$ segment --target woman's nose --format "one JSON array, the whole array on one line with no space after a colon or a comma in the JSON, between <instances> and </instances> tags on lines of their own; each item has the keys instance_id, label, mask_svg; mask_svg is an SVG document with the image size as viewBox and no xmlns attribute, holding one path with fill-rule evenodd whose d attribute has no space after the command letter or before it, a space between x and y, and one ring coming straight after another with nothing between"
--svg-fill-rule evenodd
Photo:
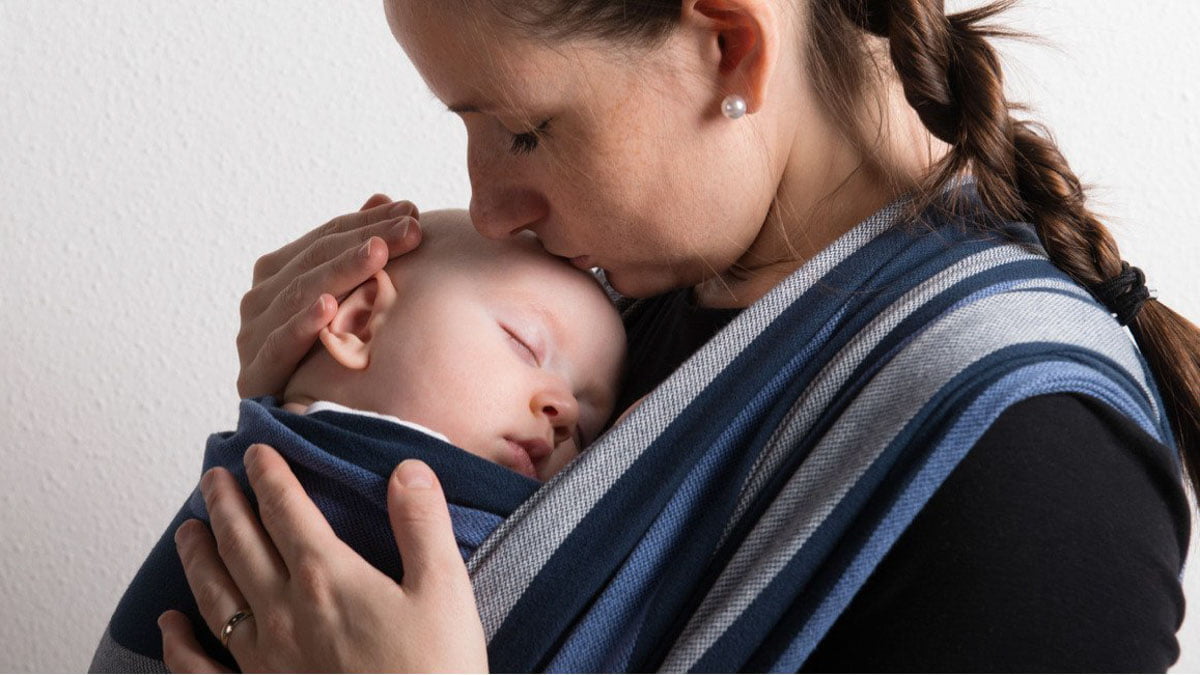
<instances>
[{"instance_id":1,"label":"woman's nose","mask_svg":"<svg viewBox=\"0 0 1200 675\"><path fill-rule=\"evenodd\" d=\"M535 416L544 416L551 424L554 434L554 444L557 445L572 437L579 418L579 405L574 395L560 381L550 383L537 390L531 402L531 409Z\"/></svg>"},{"instance_id":2,"label":"woman's nose","mask_svg":"<svg viewBox=\"0 0 1200 675\"><path fill-rule=\"evenodd\" d=\"M502 239L534 225L544 219L548 211L548 204L544 197L514 163L522 160L499 156L504 150L479 148L480 144L469 141L468 163L472 193L469 211L475 227L482 235L495 239Z\"/></svg>"},{"instance_id":3,"label":"woman's nose","mask_svg":"<svg viewBox=\"0 0 1200 675\"><path fill-rule=\"evenodd\" d=\"M502 239L525 229L529 229L544 218L546 211L544 200L533 190L525 188L490 188L486 186L476 187L473 180L472 196L469 209L471 218L477 231L486 237L494 239Z\"/></svg>"}]
</instances>

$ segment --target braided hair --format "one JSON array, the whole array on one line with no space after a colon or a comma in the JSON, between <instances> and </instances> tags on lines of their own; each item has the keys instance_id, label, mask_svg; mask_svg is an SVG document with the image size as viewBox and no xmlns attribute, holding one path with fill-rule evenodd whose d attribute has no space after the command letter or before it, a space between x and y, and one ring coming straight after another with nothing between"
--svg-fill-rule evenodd
<instances>
[{"instance_id":1,"label":"braided hair","mask_svg":"<svg viewBox=\"0 0 1200 675\"><path fill-rule=\"evenodd\" d=\"M1078 283L1099 296L1109 293L1113 284L1129 278L1130 271L1109 231L1087 206L1085 189L1044 127L1012 115L1021 109L1006 100L1000 59L987 38L1014 34L984 23L1013 4L1013 0L1002 0L968 11L946 15L942 0L835 0L836 8L857 28L887 40L890 57L907 99L929 132L952 147L928 178L923 191L929 200L958 175L971 173L984 206L1000 217L1032 223L1051 260ZM1200 329L1159 301L1132 291L1140 309L1132 318L1121 312L1158 382L1191 484L1200 487Z\"/></svg>"},{"instance_id":2,"label":"braided hair","mask_svg":"<svg viewBox=\"0 0 1200 675\"><path fill-rule=\"evenodd\" d=\"M934 204L959 177L970 174L984 206L998 217L1032 223L1052 262L1112 309L1129 327L1157 381L1192 488L1200 487L1200 328L1144 292L1142 272L1123 263L1115 239L1087 205L1085 189L1043 125L1013 116L1022 109L1006 99L1001 61L988 39L1020 35L988 21L1015 4L1015 0L997 0L979 8L947 15L942 0L799 0L808 14L807 66L824 105L867 158L877 149L865 136L862 111L880 80L893 75L883 71L866 36L881 37L906 99L930 133L951 148L920 183L914 213ZM550 40L586 36L628 45L651 46L663 40L680 20L680 2L674 0L488 0L491 7L526 31ZM883 174L896 186L908 188L912 178L884 169Z\"/></svg>"}]
</instances>

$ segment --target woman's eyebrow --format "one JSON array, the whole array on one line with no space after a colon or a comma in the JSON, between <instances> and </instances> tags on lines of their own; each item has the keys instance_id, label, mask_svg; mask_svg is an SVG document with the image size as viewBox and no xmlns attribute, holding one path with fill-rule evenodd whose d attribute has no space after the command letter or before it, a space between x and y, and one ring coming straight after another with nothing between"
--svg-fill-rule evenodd
<instances>
[{"instance_id":1,"label":"woman's eyebrow","mask_svg":"<svg viewBox=\"0 0 1200 675\"><path fill-rule=\"evenodd\" d=\"M472 103L464 103L460 104L452 104L447 106L447 110L457 114L486 112L491 109L486 106L482 106Z\"/></svg>"}]
</instances>

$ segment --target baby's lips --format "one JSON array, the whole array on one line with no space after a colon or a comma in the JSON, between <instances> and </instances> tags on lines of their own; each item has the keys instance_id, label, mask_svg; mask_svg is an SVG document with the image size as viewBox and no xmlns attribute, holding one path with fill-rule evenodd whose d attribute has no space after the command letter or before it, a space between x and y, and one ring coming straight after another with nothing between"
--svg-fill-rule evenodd
<instances>
[{"instance_id":1,"label":"baby's lips","mask_svg":"<svg viewBox=\"0 0 1200 675\"><path fill-rule=\"evenodd\" d=\"M511 468L521 474L534 479L538 479L534 461L528 450L517 441L512 439L505 438L509 451L509 461L505 463Z\"/></svg>"},{"instance_id":2,"label":"baby's lips","mask_svg":"<svg viewBox=\"0 0 1200 675\"><path fill-rule=\"evenodd\" d=\"M534 463L536 463L549 456L553 450L553 446L543 439L536 438L530 439L511 439L524 449Z\"/></svg>"}]
</instances>

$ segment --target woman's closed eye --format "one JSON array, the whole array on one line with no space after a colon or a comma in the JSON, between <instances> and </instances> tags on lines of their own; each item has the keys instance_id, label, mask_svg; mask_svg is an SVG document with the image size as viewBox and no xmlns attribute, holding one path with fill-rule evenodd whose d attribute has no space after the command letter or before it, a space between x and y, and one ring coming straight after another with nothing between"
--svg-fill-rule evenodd
<instances>
[{"instance_id":1,"label":"woman's closed eye","mask_svg":"<svg viewBox=\"0 0 1200 675\"><path fill-rule=\"evenodd\" d=\"M546 119L539 124L534 130L527 132L513 135L510 151L514 154L527 154L536 150L543 136L548 136L548 131L550 119Z\"/></svg>"}]
</instances>

